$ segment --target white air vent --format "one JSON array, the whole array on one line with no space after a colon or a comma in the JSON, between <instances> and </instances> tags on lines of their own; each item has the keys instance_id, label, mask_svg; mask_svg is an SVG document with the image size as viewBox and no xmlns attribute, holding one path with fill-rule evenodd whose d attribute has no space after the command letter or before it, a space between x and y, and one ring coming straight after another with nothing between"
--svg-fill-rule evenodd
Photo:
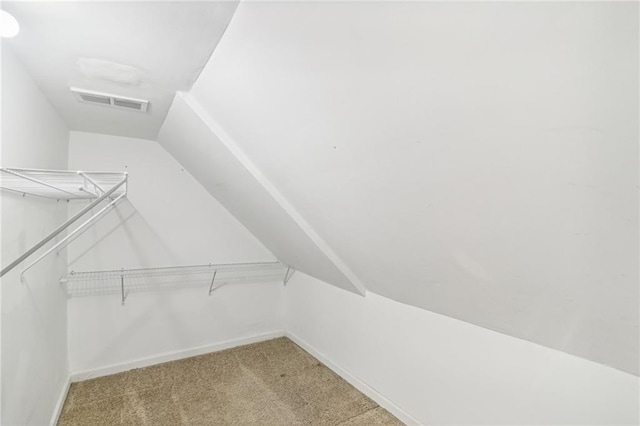
<instances>
[{"instance_id":1,"label":"white air vent","mask_svg":"<svg viewBox=\"0 0 640 426\"><path fill-rule=\"evenodd\" d=\"M145 100L126 97L104 93L97 92L89 90L70 87L71 91L78 100L82 102L97 104L118 108L146 112L148 107L149 101Z\"/></svg>"}]
</instances>

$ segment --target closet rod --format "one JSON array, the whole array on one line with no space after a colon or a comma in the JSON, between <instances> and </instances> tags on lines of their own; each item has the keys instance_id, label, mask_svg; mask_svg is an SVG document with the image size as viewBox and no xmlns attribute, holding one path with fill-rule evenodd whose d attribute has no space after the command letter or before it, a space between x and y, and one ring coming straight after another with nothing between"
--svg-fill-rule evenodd
<instances>
[{"instance_id":1,"label":"closet rod","mask_svg":"<svg viewBox=\"0 0 640 426\"><path fill-rule=\"evenodd\" d=\"M20 275L21 282L24 278L24 273L34 266L51 253L63 244L68 240L72 238L75 234L84 232L83 229L93 221L105 212L112 208L116 206L119 200L126 196L126 193L123 193L113 200L106 206L101 209L101 210L78 227L61 240L40 256L40 257L24 268Z\"/></svg>"},{"instance_id":2,"label":"closet rod","mask_svg":"<svg viewBox=\"0 0 640 426\"><path fill-rule=\"evenodd\" d=\"M98 198L70 219L65 222L51 233L14 261L0 271L0 278L8 272L15 267L41 247L54 238L85 214L92 209L106 198L108 197L127 182L127 175L111 189L103 194Z\"/></svg>"}]
</instances>

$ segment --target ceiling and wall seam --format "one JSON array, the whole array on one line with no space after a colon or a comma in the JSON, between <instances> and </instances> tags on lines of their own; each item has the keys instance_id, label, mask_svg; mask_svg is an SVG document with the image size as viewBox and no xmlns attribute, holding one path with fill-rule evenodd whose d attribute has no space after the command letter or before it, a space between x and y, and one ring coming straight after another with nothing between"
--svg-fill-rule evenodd
<instances>
[{"instance_id":1,"label":"ceiling and wall seam","mask_svg":"<svg viewBox=\"0 0 640 426\"><path fill-rule=\"evenodd\" d=\"M235 142L231 136L209 115L195 97L185 92L176 93L211 130L238 161L255 179L286 213L336 267L342 273L348 278L360 294L365 296L367 291L366 287L362 282L345 263L286 199L280 192L266 177Z\"/></svg>"},{"instance_id":2,"label":"ceiling and wall seam","mask_svg":"<svg viewBox=\"0 0 640 426\"><path fill-rule=\"evenodd\" d=\"M72 130L154 140L167 113L176 91L190 89L208 62L238 5L238 0L220 2L158 2L153 4L142 2L42 2L3 1L2 7L20 22L21 34L11 39L4 39L3 43L12 48L44 94ZM107 107L103 105L88 105L78 101L69 91L69 86L149 101L149 110L143 114L132 114L129 110Z\"/></svg>"},{"instance_id":3,"label":"ceiling and wall seam","mask_svg":"<svg viewBox=\"0 0 640 426\"><path fill-rule=\"evenodd\" d=\"M202 65L188 86L188 90L190 90L198 79L200 75L210 61L215 52L217 45L224 36L232 21L239 4L240 0L232 1L235 5L232 12L230 18L226 22L223 28L215 45L209 54L206 60ZM178 91L174 92L174 97L180 92ZM162 126L162 124L158 130L158 134Z\"/></svg>"}]
</instances>

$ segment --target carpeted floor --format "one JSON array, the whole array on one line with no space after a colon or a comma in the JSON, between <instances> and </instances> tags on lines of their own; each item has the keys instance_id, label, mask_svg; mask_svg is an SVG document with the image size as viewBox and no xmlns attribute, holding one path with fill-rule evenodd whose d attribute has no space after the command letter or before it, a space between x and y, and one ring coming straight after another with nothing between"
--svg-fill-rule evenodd
<instances>
[{"instance_id":1,"label":"carpeted floor","mask_svg":"<svg viewBox=\"0 0 640 426\"><path fill-rule=\"evenodd\" d=\"M403 425L397 419L361 393L287 338L280 338L268 341L81 382L72 384L58 425L71 426L132 425L172 426L177 425L340 425L344 426Z\"/></svg>"}]
</instances>

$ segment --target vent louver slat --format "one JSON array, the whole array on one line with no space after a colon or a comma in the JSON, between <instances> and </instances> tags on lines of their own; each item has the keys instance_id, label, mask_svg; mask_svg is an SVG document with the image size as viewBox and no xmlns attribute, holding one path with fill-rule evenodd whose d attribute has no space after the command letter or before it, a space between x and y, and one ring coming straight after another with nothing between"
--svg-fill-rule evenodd
<instances>
[{"instance_id":1,"label":"vent louver slat","mask_svg":"<svg viewBox=\"0 0 640 426\"><path fill-rule=\"evenodd\" d=\"M83 101L110 105L110 98L91 95L81 93L80 96Z\"/></svg>"},{"instance_id":2,"label":"vent louver slat","mask_svg":"<svg viewBox=\"0 0 640 426\"><path fill-rule=\"evenodd\" d=\"M113 99L114 105L114 106L118 106L123 108L127 108L131 109L140 110L142 109L142 104L139 102L124 100L115 98Z\"/></svg>"}]
</instances>

